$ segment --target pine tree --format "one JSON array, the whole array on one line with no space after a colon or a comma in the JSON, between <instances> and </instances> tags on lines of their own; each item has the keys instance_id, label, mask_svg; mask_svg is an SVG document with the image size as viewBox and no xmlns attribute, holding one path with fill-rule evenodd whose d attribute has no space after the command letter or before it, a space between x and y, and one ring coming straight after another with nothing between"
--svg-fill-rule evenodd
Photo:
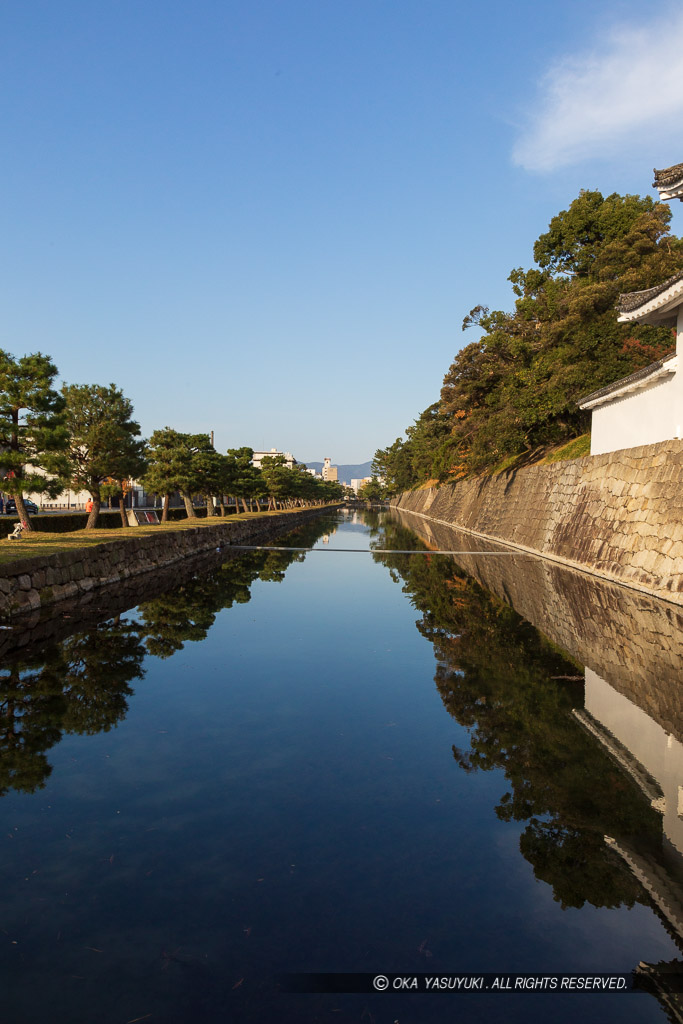
<instances>
[{"instance_id":1,"label":"pine tree","mask_svg":"<svg viewBox=\"0 0 683 1024\"><path fill-rule=\"evenodd\" d=\"M128 477L136 477L145 471L145 443L139 439L140 427L132 418L133 404L112 384L107 387L99 385L65 385L62 392L66 403L66 421L69 434L68 463L68 480L75 489L84 489L91 494L93 505L85 528L91 529L96 526L102 500L103 486L111 479L120 481Z\"/></svg>"},{"instance_id":2,"label":"pine tree","mask_svg":"<svg viewBox=\"0 0 683 1024\"><path fill-rule=\"evenodd\" d=\"M169 496L184 487L188 473L189 452L184 440L187 436L167 426L152 433L147 445L147 469L142 480L145 490L163 498L162 522L168 521Z\"/></svg>"},{"instance_id":3,"label":"pine tree","mask_svg":"<svg viewBox=\"0 0 683 1024\"><path fill-rule=\"evenodd\" d=\"M64 471L63 458L68 440L64 417L64 400L53 386L58 370L49 357L37 352L17 359L0 349L0 442L4 491L15 496L18 515L25 529L33 530L22 495L29 492L55 496L63 489L59 477Z\"/></svg>"}]
</instances>

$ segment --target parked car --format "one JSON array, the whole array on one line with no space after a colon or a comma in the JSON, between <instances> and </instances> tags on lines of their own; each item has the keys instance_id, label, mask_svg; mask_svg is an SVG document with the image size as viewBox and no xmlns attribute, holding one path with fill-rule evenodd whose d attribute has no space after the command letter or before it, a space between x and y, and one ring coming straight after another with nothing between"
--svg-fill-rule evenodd
<instances>
[{"instance_id":1,"label":"parked car","mask_svg":"<svg viewBox=\"0 0 683 1024\"><path fill-rule=\"evenodd\" d=\"M16 502L14 498L8 498L5 502L5 508L4 510L6 514L17 514ZM26 509L29 514L37 514L39 511L39 507L31 500L24 497L24 504Z\"/></svg>"}]
</instances>

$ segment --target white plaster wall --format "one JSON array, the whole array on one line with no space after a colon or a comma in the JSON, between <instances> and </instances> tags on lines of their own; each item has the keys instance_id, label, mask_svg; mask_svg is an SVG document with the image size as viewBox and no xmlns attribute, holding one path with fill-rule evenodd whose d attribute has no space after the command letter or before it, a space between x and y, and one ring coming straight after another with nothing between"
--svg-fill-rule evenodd
<instances>
[{"instance_id":1,"label":"white plaster wall","mask_svg":"<svg viewBox=\"0 0 683 1024\"><path fill-rule=\"evenodd\" d=\"M677 308L676 351L681 369L671 376L654 382L642 390L615 400L592 410L591 441L591 455L603 454L624 449L683 437L683 303Z\"/></svg>"},{"instance_id":2,"label":"white plaster wall","mask_svg":"<svg viewBox=\"0 0 683 1024\"><path fill-rule=\"evenodd\" d=\"M654 382L643 390L618 398L607 404L593 409L591 431L591 455L597 455L632 447L660 442L682 436L683 426L683 372L679 371L668 377Z\"/></svg>"},{"instance_id":3,"label":"white plaster wall","mask_svg":"<svg viewBox=\"0 0 683 1024\"><path fill-rule=\"evenodd\" d=\"M590 669L585 669L585 709L629 750L637 760L658 783L665 797L665 808L663 818L664 831L676 849L683 854L683 745L638 707L612 688L609 684Z\"/></svg>"}]
</instances>

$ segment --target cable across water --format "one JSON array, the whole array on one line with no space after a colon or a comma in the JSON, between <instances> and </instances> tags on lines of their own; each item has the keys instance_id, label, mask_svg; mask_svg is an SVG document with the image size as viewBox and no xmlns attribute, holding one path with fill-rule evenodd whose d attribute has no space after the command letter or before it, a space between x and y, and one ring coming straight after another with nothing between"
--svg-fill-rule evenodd
<instances>
[{"instance_id":1,"label":"cable across water","mask_svg":"<svg viewBox=\"0 0 683 1024\"><path fill-rule=\"evenodd\" d=\"M462 550L398 549L387 549L369 548L359 549L328 547L304 547L234 544L229 544L230 549L299 552L324 552L347 553L392 554L443 555L486 555L519 556L535 558L543 557L533 552L510 550L486 550L482 551Z\"/></svg>"}]
</instances>

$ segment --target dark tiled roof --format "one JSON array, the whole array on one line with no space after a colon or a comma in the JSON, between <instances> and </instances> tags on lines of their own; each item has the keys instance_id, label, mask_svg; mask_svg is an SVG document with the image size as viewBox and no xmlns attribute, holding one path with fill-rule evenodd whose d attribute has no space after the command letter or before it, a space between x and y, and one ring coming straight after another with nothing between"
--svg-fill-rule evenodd
<instances>
[{"instance_id":1,"label":"dark tiled roof","mask_svg":"<svg viewBox=\"0 0 683 1024\"><path fill-rule=\"evenodd\" d=\"M577 405L582 406L588 403L609 395L613 392L618 391L630 384L645 380L657 371L661 369L665 362L672 358L676 353L674 349L658 360L638 371L637 371L578 400Z\"/></svg>"},{"instance_id":2,"label":"dark tiled roof","mask_svg":"<svg viewBox=\"0 0 683 1024\"><path fill-rule=\"evenodd\" d=\"M617 311L622 314L631 312L666 290L672 285L683 279L683 271L680 271L668 279L661 284L651 288L644 290L620 294L617 304Z\"/></svg>"},{"instance_id":3,"label":"dark tiled roof","mask_svg":"<svg viewBox=\"0 0 683 1024\"><path fill-rule=\"evenodd\" d=\"M683 162L668 168L653 171L655 179L653 185L654 188L666 190L678 184L683 183Z\"/></svg>"}]
</instances>

